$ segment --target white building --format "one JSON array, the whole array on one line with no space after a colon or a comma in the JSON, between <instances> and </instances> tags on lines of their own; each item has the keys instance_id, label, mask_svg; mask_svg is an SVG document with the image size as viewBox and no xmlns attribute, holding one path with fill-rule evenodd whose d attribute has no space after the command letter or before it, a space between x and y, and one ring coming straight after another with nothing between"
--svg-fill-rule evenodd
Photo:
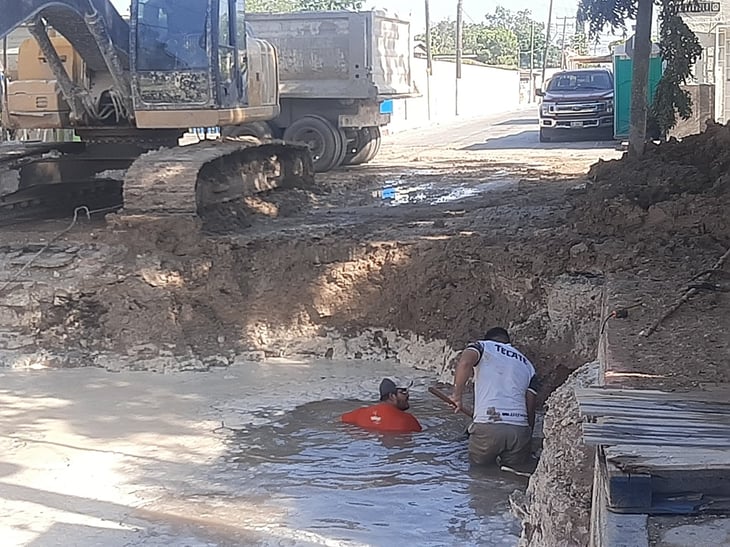
<instances>
[{"instance_id":1,"label":"white building","mask_svg":"<svg viewBox=\"0 0 730 547\"><path fill-rule=\"evenodd\" d=\"M702 57L695 67L695 83L702 84L711 84L715 86L714 99L714 110L716 120L723 123L730 120L730 67L726 58L726 53L730 44L730 0L709 1L701 0L686 0L680 8L682 18L698 37L703 48Z\"/></svg>"}]
</instances>

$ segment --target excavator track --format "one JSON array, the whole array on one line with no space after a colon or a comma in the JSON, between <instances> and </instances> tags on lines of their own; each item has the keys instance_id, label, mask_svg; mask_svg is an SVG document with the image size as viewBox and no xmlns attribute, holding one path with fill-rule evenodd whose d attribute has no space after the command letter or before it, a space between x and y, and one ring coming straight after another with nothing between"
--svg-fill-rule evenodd
<instances>
[{"instance_id":1,"label":"excavator track","mask_svg":"<svg viewBox=\"0 0 730 547\"><path fill-rule=\"evenodd\" d=\"M229 141L205 141L197 144L149 152L143 155L128 169L124 178L124 208L118 216L122 220L178 216L199 217L205 231L218 233L234 231L250 225L251 211L247 204L246 197L276 188L309 187L314 184L314 170L310 152L306 146L276 141L261 141L253 136Z\"/></svg>"},{"instance_id":2,"label":"excavator track","mask_svg":"<svg viewBox=\"0 0 730 547\"><path fill-rule=\"evenodd\" d=\"M130 152L113 155L112 151L121 149L121 144L106 147L102 155L93 146L87 149L83 143L41 143L0 145L0 225L51 217L68 216L79 206L103 213L118 211L114 222L141 224L145 222L186 218L200 220L203 230L216 233L231 232L250 225L251 214L246 197L277 188L312 186L314 179L314 171L310 152L306 146L275 141L261 141L253 137L243 137L229 141L208 141L181 147L164 148L139 154Z\"/></svg>"}]
</instances>

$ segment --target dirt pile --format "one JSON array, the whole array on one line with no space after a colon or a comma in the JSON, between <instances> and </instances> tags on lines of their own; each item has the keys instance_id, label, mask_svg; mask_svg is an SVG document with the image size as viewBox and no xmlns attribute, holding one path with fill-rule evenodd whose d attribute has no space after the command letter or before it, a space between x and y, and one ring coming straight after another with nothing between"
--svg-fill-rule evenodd
<instances>
[{"instance_id":1,"label":"dirt pile","mask_svg":"<svg viewBox=\"0 0 730 547\"><path fill-rule=\"evenodd\" d=\"M588 189L594 199L607 199L625 197L645 209L659 202L665 201L676 195L693 194L727 195L730 191L730 125L710 124L705 132L687 137L681 141L674 139L664 143L649 145L643 157L637 159L627 154L620 160L600 161L590 168Z\"/></svg>"},{"instance_id":2,"label":"dirt pile","mask_svg":"<svg viewBox=\"0 0 730 547\"><path fill-rule=\"evenodd\" d=\"M575 191L569 196L573 209L569 216L573 229L582 236L620 243L616 256L633 254L642 262L662 260L669 258L701 262L703 253L709 252L709 256L719 256L730 241L730 167L730 126L712 124L704 133L687 137L681 141L672 140L658 145L650 145L643 157L637 158L626 155L620 160L600 161L591 167L584 188ZM607 264L608 269L616 271Z\"/></svg>"}]
</instances>

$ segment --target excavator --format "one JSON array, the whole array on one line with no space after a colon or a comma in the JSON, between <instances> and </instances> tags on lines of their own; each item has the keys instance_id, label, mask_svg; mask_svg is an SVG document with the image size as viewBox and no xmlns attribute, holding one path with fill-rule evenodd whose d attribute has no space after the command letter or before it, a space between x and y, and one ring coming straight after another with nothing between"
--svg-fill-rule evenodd
<instances>
[{"instance_id":1,"label":"excavator","mask_svg":"<svg viewBox=\"0 0 730 547\"><path fill-rule=\"evenodd\" d=\"M2 84L2 126L8 130L51 129L74 130L75 142L31 142L0 145L0 219L19 211L63 204L113 208L123 200L122 214L132 217L183 215L197 216L209 231L225 231L246 223L246 197L278 187L305 186L313 183L314 172L310 150L305 145L250 137L204 141L181 147L178 140L192 127L230 127L273 120L280 112L277 53L270 43L252 37L247 31L244 0L132 0L129 20L123 18L109 0L0 0L0 40L22 25L33 36L19 45L17 78Z\"/></svg>"}]
</instances>

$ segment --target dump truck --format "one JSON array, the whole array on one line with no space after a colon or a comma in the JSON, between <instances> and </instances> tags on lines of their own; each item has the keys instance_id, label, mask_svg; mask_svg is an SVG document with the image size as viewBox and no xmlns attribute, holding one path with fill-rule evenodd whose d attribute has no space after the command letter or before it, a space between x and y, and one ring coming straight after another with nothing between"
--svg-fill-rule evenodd
<instances>
[{"instance_id":1,"label":"dump truck","mask_svg":"<svg viewBox=\"0 0 730 547\"><path fill-rule=\"evenodd\" d=\"M273 44L247 34L245 0L132 0L129 20L122 17L109 0L0 0L0 39L24 24L34 39L25 40L19 47L16 78L5 85L2 114L4 127L11 129L73 129L81 142L14 144L0 150L0 218L15 208L64 203L90 204L93 196L112 194L118 186L103 173L123 171L123 212L129 216L197 215L208 229L216 231L236 227L247 214L246 195L280 186L312 184L313 176L312 156L306 145L248 137L231 141L207 141L179 148L179 138L191 127L223 127L272 121L280 115L278 61Z\"/></svg>"},{"instance_id":2,"label":"dump truck","mask_svg":"<svg viewBox=\"0 0 730 547\"><path fill-rule=\"evenodd\" d=\"M391 115L381 112L381 102L416 96L418 92L413 88L411 69L411 38L409 22L374 11L357 12L331 11L270 14L247 14L247 22L253 35L274 45L278 53L281 113L272 121L225 129L224 135L246 134L264 138L272 136L295 142L306 142L312 151L316 171L327 171L340 165L364 164L374 158L380 148L381 128L389 123Z\"/></svg>"}]
</instances>

